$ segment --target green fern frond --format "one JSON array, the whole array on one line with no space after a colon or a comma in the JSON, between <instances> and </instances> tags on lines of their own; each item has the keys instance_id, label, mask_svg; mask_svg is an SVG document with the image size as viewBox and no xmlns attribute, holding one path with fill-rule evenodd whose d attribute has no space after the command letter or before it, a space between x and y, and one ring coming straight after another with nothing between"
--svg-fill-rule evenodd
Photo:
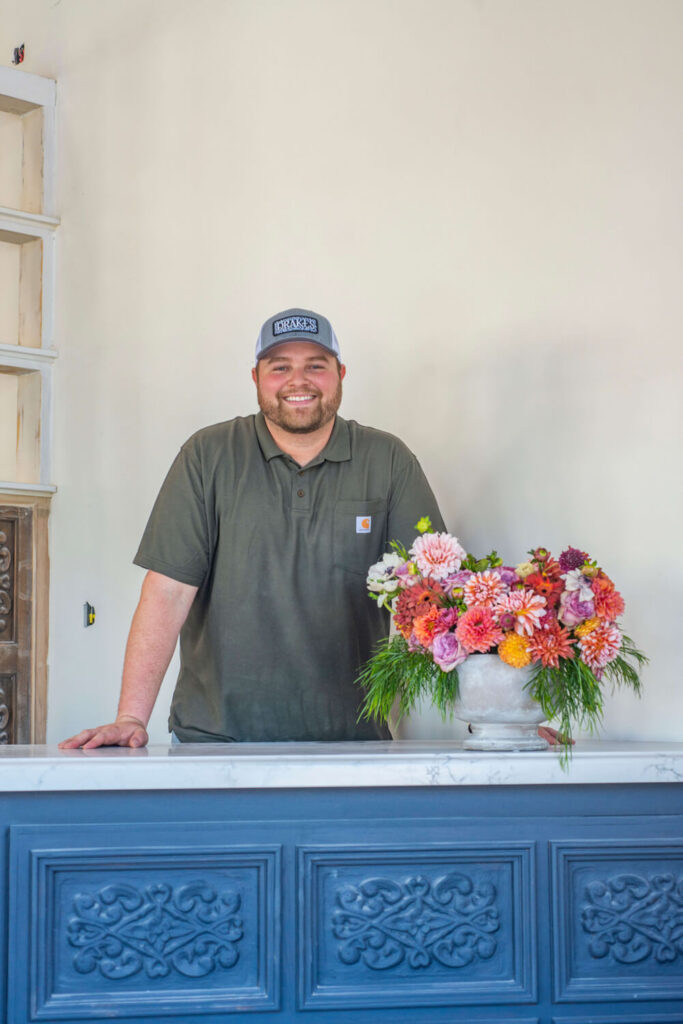
<instances>
[{"instance_id":1,"label":"green fern frond","mask_svg":"<svg viewBox=\"0 0 683 1024\"><path fill-rule=\"evenodd\" d=\"M458 682L456 671L445 673L424 655L410 651L403 636L394 636L380 642L375 648L375 652L357 679L358 684L366 691L359 719L375 718L387 722L392 707L397 697L399 718L409 713L422 698L426 699L438 708L444 720L452 713Z\"/></svg>"}]
</instances>

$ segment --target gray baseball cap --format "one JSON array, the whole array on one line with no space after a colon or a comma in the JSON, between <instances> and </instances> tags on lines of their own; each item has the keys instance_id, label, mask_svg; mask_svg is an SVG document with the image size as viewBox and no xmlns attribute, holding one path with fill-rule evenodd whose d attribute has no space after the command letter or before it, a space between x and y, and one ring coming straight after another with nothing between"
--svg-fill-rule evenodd
<instances>
[{"instance_id":1,"label":"gray baseball cap","mask_svg":"<svg viewBox=\"0 0 683 1024\"><path fill-rule=\"evenodd\" d=\"M330 323L326 318L312 311L299 308L292 308L276 314L264 323L259 333L255 354L256 362L276 346L293 341L304 341L316 344L331 353L341 362L338 340Z\"/></svg>"}]
</instances>

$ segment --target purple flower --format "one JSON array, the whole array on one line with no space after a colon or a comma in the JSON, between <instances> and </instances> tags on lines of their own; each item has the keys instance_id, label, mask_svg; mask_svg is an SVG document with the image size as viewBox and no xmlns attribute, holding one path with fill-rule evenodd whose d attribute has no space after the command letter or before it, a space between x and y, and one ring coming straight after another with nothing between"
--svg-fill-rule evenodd
<instances>
[{"instance_id":1,"label":"purple flower","mask_svg":"<svg viewBox=\"0 0 683 1024\"><path fill-rule=\"evenodd\" d=\"M539 628L544 629L551 627L553 623L557 623L557 617L553 608L546 608L539 622Z\"/></svg>"},{"instance_id":2,"label":"purple flower","mask_svg":"<svg viewBox=\"0 0 683 1024\"><path fill-rule=\"evenodd\" d=\"M457 623L459 615L458 609L455 607L450 607L442 609L439 613L437 621L436 628L439 632L445 632L454 627Z\"/></svg>"},{"instance_id":3,"label":"purple flower","mask_svg":"<svg viewBox=\"0 0 683 1024\"><path fill-rule=\"evenodd\" d=\"M514 568L505 566L499 568L497 571L501 579L506 585L511 586L519 582L519 578Z\"/></svg>"},{"instance_id":4,"label":"purple flower","mask_svg":"<svg viewBox=\"0 0 683 1024\"><path fill-rule=\"evenodd\" d=\"M570 546L559 556L559 566L563 574L575 569L581 568L588 558L586 553Z\"/></svg>"},{"instance_id":5,"label":"purple flower","mask_svg":"<svg viewBox=\"0 0 683 1024\"><path fill-rule=\"evenodd\" d=\"M498 616L498 623L501 629L502 629L506 632L510 632L514 629L516 622L516 616L510 612L505 612Z\"/></svg>"},{"instance_id":6,"label":"purple flower","mask_svg":"<svg viewBox=\"0 0 683 1024\"><path fill-rule=\"evenodd\" d=\"M569 627L575 626L593 616L595 612L595 604L593 599L586 601L581 601L579 590L568 592L564 592L561 597L558 615L559 620Z\"/></svg>"},{"instance_id":7,"label":"purple flower","mask_svg":"<svg viewBox=\"0 0 683 1024\"><path fill-rule=\"evenodd\" d=\"M439 634L434 640L432 651L434 662L445 672L450 672L467 658L467 653L457 639L453 632Z\"/></svg>"},{"instance_id":8,"label":"purple flower","mask_svg":"<svg viewBox=\"0 0 683 1024\"><path fill-rule=\"evenodd\" d=\"M473 574L470 570L459 570L443 579L441 582L445 592L449 596L451 596L454 589L463 587L466 582Z\"/></svg>"}]
</instances>

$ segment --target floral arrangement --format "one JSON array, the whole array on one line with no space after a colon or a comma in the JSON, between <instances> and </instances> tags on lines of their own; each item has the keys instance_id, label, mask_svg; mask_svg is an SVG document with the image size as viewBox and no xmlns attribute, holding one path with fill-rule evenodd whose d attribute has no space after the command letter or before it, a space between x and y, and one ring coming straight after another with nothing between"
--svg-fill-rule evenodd
<instances>
[{"instance_id":1,"label":"floral arrangement","mask_svg":"<svg viewBox=\"0 0 683 1024\"><path fill-rule=\"evenodd\" d=\"M357 680L367 690L361 716L387 719L397 697L400 716L411 710L419 699L429 695L444 716L451 712L458 685L457 666L476 653L495 653L515 669L530 666L529 693L540 703L547 718L557 720L567 753L574 722L594 730L603 709L602 685L605 680L641 692L638 670L647 660L616 622L624 611L624 601L610 577L585 551L569 546L557 559L543 546L529 552L529 559L515 566L506 566L495 551L480 560L466 553L455 536L432 531L427 516L415 525L419 533L409 551L395 541L386 555L369 569L367 584L370 596L391 611L398 633L381 643Z\"/></svg>"}]
</instances>

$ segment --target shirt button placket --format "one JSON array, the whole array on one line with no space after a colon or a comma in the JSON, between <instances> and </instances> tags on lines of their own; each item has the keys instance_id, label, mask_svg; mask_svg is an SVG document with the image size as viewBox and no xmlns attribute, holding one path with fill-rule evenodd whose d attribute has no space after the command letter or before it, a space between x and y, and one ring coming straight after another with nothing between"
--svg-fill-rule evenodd
<instances>
[{"instance_id":1,"label":"shirt button placket","mask_svg":"<svg viewBox=\"0 0 683 1024\"><path fill-rule=\"evenodd\" d=\"M309 487L303 474L299 472L293 477L292 492L292 509L301 510L307 511L309 508Z\"/></svg>"}]
</instances>

